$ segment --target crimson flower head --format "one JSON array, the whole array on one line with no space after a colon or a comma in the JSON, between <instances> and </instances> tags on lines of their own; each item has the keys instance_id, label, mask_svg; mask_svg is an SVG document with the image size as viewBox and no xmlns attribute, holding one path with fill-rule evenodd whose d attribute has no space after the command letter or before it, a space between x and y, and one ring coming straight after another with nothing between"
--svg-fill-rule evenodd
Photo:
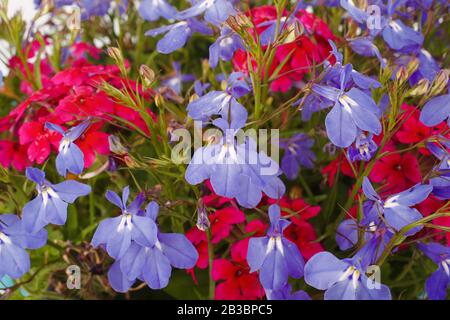
<instances>
[{"instance_id":1,"label":"crimson flower head","mask_svg":"<svg viewBox=\"0 0 450 320\"><path fill-rule=\"evenodd\" d=\"M370 175L370 179L374 182L378 183L382 183L385 185L382 190L384 192L397 193L410 187L420 182L422 178L417 158L411 153L406 153L402 154L398 153L393 153L385 156L376 162Z\"/></svg>"},{"instance_id":2,"label":"crimson flower head","mask_svg":"<svg viewBox=\"0 0 450 320\"><path fill-rule=\"evenodd\" d=\"M231 250L231 260L223 259L216 259L213 263L213 272L212 274L214 281L219 281L216 287L215 295L215 299L222 300L250 300L261 299L264 295L264 290L260 283L256 272L250 273L250 268L246 260L248 245L248 241L243 240L232 245Z\"/></svg>"}]
</instances>

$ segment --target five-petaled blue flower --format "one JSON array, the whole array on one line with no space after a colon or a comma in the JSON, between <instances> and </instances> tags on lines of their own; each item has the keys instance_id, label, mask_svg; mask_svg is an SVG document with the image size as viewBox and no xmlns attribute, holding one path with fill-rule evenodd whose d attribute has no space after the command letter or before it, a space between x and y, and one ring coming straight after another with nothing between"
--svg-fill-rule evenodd
<instances>
[{"instance_id":1,"label":"five-petaled blue flower","mask_svg":"<svg viewBox=\"0 0 450 320\"><path fill-rule=\"evenodd\" d=\"M225 91L211 91L190 103L187 107L188 115L195 120L206 122L210 120L212 116L220 116L231 121L231 127L236 128L240 128L244 126L246 122L248 114L246 109L236 99L248 94L251 90L250 87L245 80L244 75L239 72L233 72L229 77L227 81L227 86Z\"/></svg>"},{"instance_id":2,"label":"five-petaled blue flower","mask_svg":"<svg viewBox=\"0 0 450 320\"><path fill-rule=\"evenodd\" d=\"M122 212L120 216L103 220L99 225L92 239L92 244L95 248L100 245L105 245L107 251L110 256L116 259L121 259L131 247L133 241L142 246L146 246L150 247L154 245L156 241L157 226L151 218L143 216L141 212L141 207L145 199L142 194L138 195L134 201L129 206L127 203L130 191L128 186L123 189L121 199L114 191L107 190L106 197L111 203L120 208Z\"/></svg>"},{"instance_id":3,"label":"five-petaled blue flower","mask_svg":"<svg viewBox=\"0 0 450 320\"><path fill-rule=\"evenodd\" d=\"M358 135L354 144L348 148L348 157L351 162L359 161L363 161L367 162L372 158L378 148L377 144L373 140L371 135L366 136L364 133Z\"/></svg>"},{"instance_id":4,"label":"five-petaled blue flower","mask_svg":"<svg viewBox=\"0 0 450 320\"><path fill-rule=\"evenodd\" d=\"M333 102L334 106L325 119L325 123L328 136L332 143L339 147L349 147L355 140L359 130L366 131L378 135L381 131L381 124L378 117L379 111L377 106L371 97L359 89L354 87L345 92L347 84L354 75L352 66L348 63L340 72L340 89L331 86L319 85L313 85L313 91L317 94Z\"/></svg>"},{"instance_id":5,"label":"five-petaled blue flower","mask_svg":"<svg viewBox=\"0 0 450 320\"><path fill-rule=\"evenodd\" d=\"M447 295L447 288L450 287L450 247L446 246L436 243L419 243L418 248L437 265L438 265L438 269L432 273L425 283L425 287L429 298L433 300L444 300Z\"/></svg>"},{"instance_id":6,"label":"five-petaled blue flower","mask_svg":"<svg viewBox=\"0 0 450 320\"><path fill-rule=\"evenodd\" d=\"M161 289L167 286L172 273L172 267L183 269L188 269L194 267L198 259L198 252L189 240L183 234L169 233L162 233L157 230L155 234L157 238L151 246L143 246L138 243L133 241L129 249L122 258L114 263L109 272L108 276L110 283L115 290L121 292L126 292L133 284L138 279L146 282L151 289ZM157 202L150 202L146 208L144 216L152 221L156 224L159 208Z\"/></svg>"},{"instance_id":7,"label":"five-petaled blue flower","mask_svg":"<svg viewBox=\"0 0 450 320\"><path fill-rule=\"evenodd\" d=\"M224 132L224 136L218 139L218 143L214 143L200 148L196 150L191 161L186 170L185 177L188 183L195 185L209 179L215 193L221 196L229 198L235 198L240 205L247 208L253 208L261 201L263 191L268 196L275 199L279 198L285 193L285 187L282 181L278 177L281 173L278 164L269 157L264 152L258 152L255 141L248 137L243 142L239 142L236 136L240 132L239 128L230 127L227 121L222 118L213 120L213 124Z\"/></svg>"},{"instance_id":8,"label":"five-petaled blue flower","mask_svg":"<svg viewBox=\"0 0 450 320\"><path fill-rule=\"evenodd\" d=\"M383 215L387 225L396 231L400 231L402 228L415 222L423 217L421 213L416 209L411 207L425 200L431 192L433 188L431 185L421 185L419 184L397 194L389 196L386 200L382 200L371 184L368 178L364 177L362 188L364 193L369 200L369 201L373 201L373 210L377 211L379 215ZM409 236L414 234L421 230L423 226L417 226L406 232L405 235Z\"/></svg>"},{"instance_id":9,"label":"five-petaled blue flower","mask_svg":"<svg viewBox=\"0 0 450 320\"><path fill-rule=\"evenodd\" d=\"M168 54L174 51L183 47L194 32L197 32L208 35L212 35L212 30L207 26L203 23L193 18L184 21L180 21L173 24L164 26L149 30L145 34L145 35L153 37L163 34L166 34L157 42L157 51L164 54Z\"/></svg>"},{"instance_id":10,"label":"five-petaled blue flower","mask_svg":"<svg viewBox=\"0 0 450 320\"><path fill-rule=\"evenodd\" d=\"M226 26L223 26L221 30L221 34L216 40L209 48L209 63L212 68L216 67L219 61L219 59L223 61L227 61L231 60L236 50L240 49L244 51L244 46L242 40L239 35Z\"/></svg>"},{"instance_id":11,"label":"five-petaled blue flower","mask_svg":"<svg viewBox=\"0 0 450 320\"><path fill-rule=\"evenodd\" d=\"M299 170L301 166L309 169L313 169L315 158L316 158L314 153L311 149L315 141L303 133L299 133L294 135L288 139L284 139L280 141L280 147L285 149L285 153L282 159L281 168L288 178L292 180L296 178Z\"/></svg>"},{"instance_id":12,"label":"five-petaled blue flower","mask_svg":"<svg viewBox=\"0 0 450 320\"><path fill-rule=\"evenodd\" d=\"M384 285L374 281L366 276L367 265L362 264L358 256L351 259L346 259L340 260L332 254L328 252L320 252L313 256L306 264L304 269L305 281L308 285L320 290L326 290L324 296L324 300L391 300L391 294L389 288Z\"/></svg>"},{"instance_id":13,"label":"five-petaled blue flower","mask_svg":"<svg viewBox=\"0 0 450 320\"><path fill-rule=\"evenodd\" d=\"M183 11L178 14L178 19L181 20L196 17L204 13L204 19L208 22L218 26L222 23L231 15L235 15L237 12L234 8L231 2L227 0L199 0L197 1L193 1L193 6Z\"/></svg>"},{"instance_id":14,"label":"five-petaled blue flower","mask_svg":"<svg viewBox=\"0 0 450 320\"><path fill-rule=\"evenodd\" d=\"M277 291L283 289L286 285L288 281L288 275L298 279L303 276L304 261L302 256L296 245L284 237L283 232L290 223L289 221L281 218L280 209L278 205L271 205L269 208L269 216L271 224L266 236L262 237L252 238L249 241L247 256L247 260L252 272L259 270L259 276L262 286L266 289Z\"/></svg>"},{"instance_id":15,"label":"five-petaled blue flower","mask_svg":"<svg viewBox=\"0 0 450 320\"><path fill-rule=\"evenodd\" d=\"M356 22L367 25L372 36L378 35L380 32L383 38L390 48L397 51L408 52L414 52L422 46L424 39L423 35L419 32L410 27L407 26L400 20L392 18L398 6L405 2L401 0L389 0L386 10L387 14L388 15L379 17L374 15L372 16L367 12L355 6L352 0L341 0L341 5ZM377 18L380 18L378 22Z\"/></svg>"},{"instance_id":16,"label":"five-petaled blue flower","mask_svg":"<svg viewBox=\"0 0 450 320\"><path fill-rule=\"evenodd\" d=\"M57 184L53 184L46 180L44 172L36 168L28 167L26 173L27 178L35 183L38 194L35 198L26 204L23 209L23 220L26 232L35 233L39 231L48 224L63 225L66 221L68 204L72 204L78 197L88 195L91 191L91 187L74 180L68 180Z\"/></svg>"},{"instance_id":17,"label":"five-petaled blue flower","mask_svg":"<svg viewBox=\"0 0 450 320\"><path fill-rule=\"evenodd\" d=\"M84 132L90 125L90 121L85 121L80 124L66 131L58 125L47 122L45 126L47 129L55 131L61 134L62 138L59 145L59 152L56 158L56 168L58 172L61 176L66 177L68 171L76 175L81 174L84 168L84 155L80 148L74 143Z\"/></svg>"},{"instance_id":18,"label":"five-petaled blue flower","mask_svg":"<svg viewBox=\"0 0 450 320\"><path fill-rule=\"evenodd\" d=\"M29 271L30 265L30 259L26 249L37 249L45 245L47 238L47 232L44 228L35 233L30 233L25 230L22 220L18 218L18 216L11 214L2 214L0 217L0 281L4 276L8 276L12 278L19 278Z\"/></svg>"}]
</instances>

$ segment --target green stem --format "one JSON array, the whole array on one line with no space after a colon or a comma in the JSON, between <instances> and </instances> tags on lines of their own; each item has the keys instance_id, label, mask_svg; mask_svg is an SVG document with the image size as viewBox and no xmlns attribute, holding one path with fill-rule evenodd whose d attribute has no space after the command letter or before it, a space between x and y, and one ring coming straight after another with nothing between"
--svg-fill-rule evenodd
<instances>
[{"instance_id":1,"label":"green stem","mask_svg":"<svg viewBox=\"0 0 450 320\"><path fill-rule=\"evenodd\" d=\"M211 231L209 228L206 233L207 233L208 254L209 270L209 298L210 300L214 300L215 294L215 282L212 277L213 267L214 250L213 245L211 240L212 238Z\"/></svg>"}]
</instances>

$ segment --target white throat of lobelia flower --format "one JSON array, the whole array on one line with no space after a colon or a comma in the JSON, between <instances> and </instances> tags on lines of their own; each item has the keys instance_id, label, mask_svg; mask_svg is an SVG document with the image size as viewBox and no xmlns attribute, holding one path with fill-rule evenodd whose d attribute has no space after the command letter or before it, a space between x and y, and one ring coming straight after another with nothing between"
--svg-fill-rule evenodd
<instances>
[{"instance_id":1,"label":"white throat of lobelia flower","mask_svg":"<svg viewBox=\"0 0 450 320\"><path fill-rule=\"evenodd\" d=\"M64 137L61 142L59 146L59 152L63 152L61 153L66 154L68 150L69 146L71 142L71 141L68 137Z\"/></svg>"},{"instance_id":2,"label":"white throat of lobelia flower","mask_svg":"<svg viewBox=\"0 0 450 320\"><path fill-rule=\"evenodd\" d=\"M441 264L443 267L443 268L447 275L448 276L450 277L450 259L446 259L441 262Z\"/></svg>"},{"instance_id":3,"label":"white throat of lobelia flower","mask_svg":"<svg viewBox=\"0 0 450 320\"><path fill-rule=\"evenodd\" d=\"M267 247L266 254L267 256L271 251L275 250L278 250L284 257L284 250L282 240L280 236L276 236L278 237L270 237L269 240Z\"/></svg>"},{"instance_id":4,"label":"white throat of lobelia flower","mask_svg":"<svg viewBox=\"0 0 450 320\"><path fill-rule=\"evenodd\" d=\"M58 194L49 186L43 186L40 191L41 196L42 194L43 201L43 205L45 206L47 205L50 198L55 198L59 199L60 198Z\"/></svg>"},{"instance_id":5,"label":"white throat of lobelia flower","mask_svg":"<svg viewBox=\"0 0 450 320\"><path fill-rule=\"evenodd\" d=\"M5 234L2 232L0 232L0 241L1 241L6 244L9 245L12 243L10 238Z\"/></svg>"},{"instance_id":6,"label":"white throat of lobelia flower","mask_svg":"<svg viewBox=\"0 0 450 320\"><path fill-rule=\"evenodd\" d=\"M124 212L124 213L118 226L117 229L118 232L122 232L125 228L129 231L131 231L133 228L132 219L132 215L129 213Z\"/></svg>"},{"instance_id":7,"label":"white throat of lobelia flower","mask_svg":"<svg viewBox=\"0 0 450 320\"><path fill-rule=\"evenodd\" d=\"M355 290L358 286L358 282L361 275L360 271L356 268L353 266L349 266L346 270L341 276L338 281L338 282L343 281L349 278L350 276L352 279L352 283Z\"/></svg>"}]
</instances>

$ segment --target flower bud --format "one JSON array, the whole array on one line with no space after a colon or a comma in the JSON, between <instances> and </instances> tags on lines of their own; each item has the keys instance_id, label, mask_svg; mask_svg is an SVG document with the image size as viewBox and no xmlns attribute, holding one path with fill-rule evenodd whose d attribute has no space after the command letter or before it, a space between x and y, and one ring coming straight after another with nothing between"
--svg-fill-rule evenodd
<instances>
[{"instance_id":1,"label":"flower bud","mask_svg":"<svg viewBox=\"0 0 450 320\"><path fill-rule=\"evenodd\" d=\"M418 68L420 63L419 59L414 57L415 58L412 58L410 62L407 64L406 68L408 75L412 75Z\"/></svg>"},{"instance_id":2,"label":"flower bud","mask_svg":"<svg viewBox=\"0 0 450 320\"><path fill-rule=\"evenodd\" d=\"M154 82L155 78L155 72L149 67L145 65L141 65L139 71L142 79L144 83L145 87L148 87Z\"/></svg>"},{"instance_id":3,"label":"flower bud","mask_svg":"<svg viewBox=\"0 0 450 320\"><path fill-rule=\"evenodd\" d=\"M122 145L121 141L120 140L117 136L113 135L111 135L108 137L109 147L111 152L115 154L122 155L124 155L128 153L128 149Z\"/></svg>"},{"instance_id":4,"label":"flower bud","mask_svg":"<svg viewBox=\"0 0 450 320\"><path fill-rule=\"evenodd\" d=\"M409 75L408 71L407 70L404 66L402 66L397 70L396 75L396 80L400 82L401 83L405 82L408 79Z\"/></svg>"},{"instance_id":5,"label":"flower bud","mask_svg":"<svg viewBox=\"0 0 450 320\"><path fill-rule=\"evenodd\" d=\"M204 231L205 231L210 228L210 222L208 216L207 211L202 199L199 199L197 209L197 221L196 225L199 230Z\"/></svg>"},{"instance_id":6,"label":"flower bud","mask_svg":"<svg viewBox=\"0 0 450 320\"><path fill-rule=\"evenodd\" d=\"M448 70L444 69L438 73L433 82L430 91L430 96L435 96L440 94L447 86L449 79L449 74Z\"/></svg>"},{"instance_id":7,"label":"flower bud","mask_svg":"<svg viewBox=\"0 0 450 320\"><path fill-rule=\"evenodd\" d=\"M108 56L115 60L117 62L123 61L123 58L121 53L119 49L115 47L109 47L108 46L107 51Z\"/></svg>"},{"instance_id":8,"label":"flower bud","mask_svg":"<svg viewBox=\"0 0 450 320\"><path fill-rule=\"evenodd\" d=\"M424 78L417 83L415 87L414 87L408 92L408 96L413 96L411 97L420 96L425 94L428 92L430 85L429 80Z\"/></svg>"}]
</instances>

